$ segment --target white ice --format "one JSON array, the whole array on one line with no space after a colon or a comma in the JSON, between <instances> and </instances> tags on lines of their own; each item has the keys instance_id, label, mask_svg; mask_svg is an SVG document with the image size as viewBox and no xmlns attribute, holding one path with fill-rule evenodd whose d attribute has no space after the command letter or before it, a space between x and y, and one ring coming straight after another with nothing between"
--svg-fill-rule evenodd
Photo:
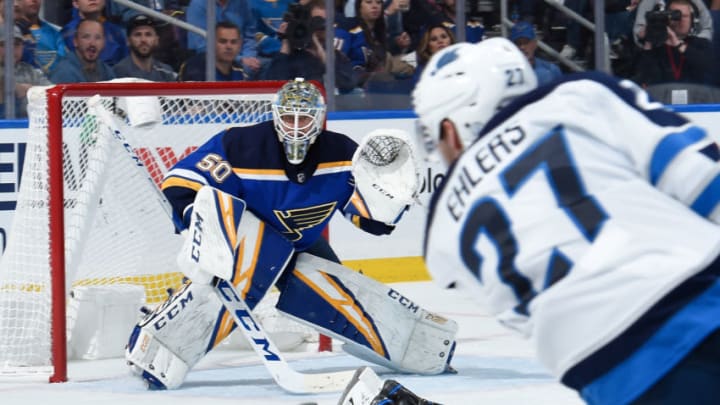
<instances>
[{"instance_id":1,"label":"white ice","mask_svg":"<svg viewBox=\"0 0 720 405\"><path fill-rule=\"evenodd\" d=\"M577 394L561 385L535 360L529 343L504 328L470 301L453 290L441 290L431 282L397 283L396 288L422 306L456 320L461 325L453 364L459 373L452 375L430 376L400 375L378 366L371 366L381 377L397 379L421 396L446 405L514 405L533 404L570 405L583 404ZM265 405L306 404L329 405L337 403L340 394L302 395L288 394L276 385L258 358L249 352L221 350L212 353L197 365L181 388L173 391L147 391L142 383L129 375L123 359L70 362L69 367L69 382L54 384L36 380L32 382L15 378L0 378L0 405L44 404L63 405L97 404L106 405L147 405L170 404L175 405L254 404ZM324 372L355 368L369 364L337 350L331 353L306 352L285 354L293 369L305 372Z\"/></svg>"}]
</instances>

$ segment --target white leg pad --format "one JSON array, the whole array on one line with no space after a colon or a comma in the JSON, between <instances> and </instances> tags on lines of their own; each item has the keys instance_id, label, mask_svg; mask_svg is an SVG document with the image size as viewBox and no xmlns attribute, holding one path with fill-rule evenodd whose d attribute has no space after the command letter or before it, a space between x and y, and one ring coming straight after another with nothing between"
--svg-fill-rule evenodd
<instances>
[{"instance_id":1,"label":"white leg pad","mask_svg":"<svg viewBox=\"0 0 720 405\"><path fill-rule=\"evenodd\" d=\"M147 381L151 388L162 389L176 389L184 380L187 373L208 351L222 305L212 286L195 283L187 284L153 312L147 315L134 329L126 349L126 358L133 371Z\"/></svg>"},{"instance_id":2,"label":"white leg pad","mask_svg":"<svg viewBox=\"0 0 720 405\"><path fill-rule=\"evenodd\" d=\"M418 370L423 374L435 374L444 372L453 353L457 328L457 324L453 321L422 309L421 315L416 321L401 363L404 368Z\"/></svg>"},{"instance_id":3,"label":"white leg pad","mask_svg":"<svg viewBox=\"0 0 720 405\"><path fill-rule=\"evenodd\" d=\"M146 381L151 389L173 389L179 387L183 382L191 367L184 360L176 355L145 330L140 329L136 344L137 350L128 350L126 358L130 364L131 372Z\"/></svg>"},{"instance_id":4,"label":"white leg pad","mask_svg":"<svg viewBox=\"0 0 720 405\"><path fill-rule=\"evenodd\" d=\"M457 326L455 322L421 309L419 318L413 319L397 319L398 324L407 327L412 331L407 338L398 341L393 338L388 344L394 348L390 351L397 353L389 361L370 350L366 347L345 339L343 350L357 357L403 372L430 375L440 374L450 370L449 365L454 349Z\"/></svg>"},{"instance_id":5,"label":"white leg pad","mask_svg":"<svg viewBox=\"0 0 720 405\"><path fill-rule=\"evenodd\" d=\"M443 373L449 369L449 362L453 353L458 325L454 321L423 309L396 290L336 263L305 253L298 255L295 272L299 272L308 291L320 291L326 305L332 306L335 312L324 308L304 308L300 305L278 306L280 310L302 323L311 325L334 338L344 342L343 349L354 356L403 372L431 375ZM313 318L312 313L322 311L337 314L334 319ZM359 332L342 334L335 331L351 329ZM340 283L327 277L323 273L335 276ZM289 294L287 288L282 294ZM351 296L345 291L351 291Z\"/></svg>"}]
</instances>

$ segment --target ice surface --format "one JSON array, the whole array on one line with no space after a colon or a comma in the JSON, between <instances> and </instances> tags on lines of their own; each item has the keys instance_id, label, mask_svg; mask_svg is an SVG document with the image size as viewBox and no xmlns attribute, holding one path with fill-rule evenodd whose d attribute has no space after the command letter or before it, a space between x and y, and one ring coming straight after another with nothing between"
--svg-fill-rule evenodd
<instances>
[{"instance_id":1,"label":"ice surface","mask_svg":"<svg viewBox=\"0 0 720 405\"><path fill-rule=\"evenodd\" d=\"M394 378L428 399L448 405L508 405L537 404L566 405L583 404L576 393L560 385L534 358L529 344L502 327L465 297L452 290L443 290L428 282L396 284L397 289L420 305L454 319L460 324L459 338L453 365L459 372L455 375L428 376L400 375L378 366L372 368L383 378ZM173 391L147 391L142 383L129 375L124 359L72 362L69 366L70 382L59 384L22 381L15 379L0 379L0 404L5 405L46 403L56 405L100 404L105 405L146 405L170 404L174 405L225 404L294 405L305 404L336 405L339 394L305 395L288 394L276 385L260 361L250 352L221 350L212 353L197 365L181 388ZM294 369L305 372L325 372L356 368L368 364L338 350L332 353L286 353L286 357Z\"/></svg>"}]
</instances>

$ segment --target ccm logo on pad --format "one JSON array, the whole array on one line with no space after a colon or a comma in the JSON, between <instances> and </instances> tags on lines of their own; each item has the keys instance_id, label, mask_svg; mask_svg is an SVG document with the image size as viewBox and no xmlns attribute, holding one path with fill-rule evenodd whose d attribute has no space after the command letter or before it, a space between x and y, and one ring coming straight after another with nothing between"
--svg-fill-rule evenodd
<instances>
[{"instance_id":1,"label":"ccm logo on pad","mask_svg":"<svg viewBox=\"0 0 720 405\"><path fill-rule=\"evenodd\" d=\"M193 223L192 245L191 250L191 259L197 263L199 263L200 257L200 249L202 242L203 227L204 220L197 212L193 217L197 219Z\"/></svg>"}]
</instances>

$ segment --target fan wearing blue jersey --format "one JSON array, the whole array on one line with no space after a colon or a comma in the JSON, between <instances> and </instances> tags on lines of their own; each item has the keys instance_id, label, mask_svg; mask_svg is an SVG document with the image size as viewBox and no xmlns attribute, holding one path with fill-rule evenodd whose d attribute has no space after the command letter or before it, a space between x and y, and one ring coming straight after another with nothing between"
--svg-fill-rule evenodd
<instances>
[{"instance_id":1,"label":"fan wearing blue jersey","mask_svg":"<svg viewBox=\"0 0 720 405\"><path fill-rule=\"evenodd\" d=\"M280 289L277 310L344 343L343 349L357 357L404 372L436 374L448 371L457 323L426 311L399 292L340 265L339 259L321 234L337 210L365 232L380 235L389 234L416 197L418 182L418 167L408 135L397 130L373 131L359 145L348 136L323 129L326 107L318 87L302 79L287 82L277 93L271 107L273 120L250 126L233 127L222 131L179 162L167 173L161 188L171 204L177 225L187 237L178 259L181 270L193 281L143 320L132 333L126 356L134 371L155 388L177 388L191 367L235 328L222 304L209 288L215 278L230 280L251 310L273 285ZM232 240L225 251L220 247Z\"/></svg>"},{"instance_id":2,"label":"fan wearing blue jersey","mask_svg":"<svg viewBox=\"0 0 720 405\"><path fill-rule=\"evenodd\" d=\"M432 57L412 95L424 144L450 165L442 186L433 196L426 229L424 257L434 280L472 295L503 324L531 340L540 361L565 385L573 389L589 404L714 404L720 397L720 183L720 149L704 129L650 99L637 84L598 73L572 74L537 88L534 73L523 54L505 38L494 38L475 45L461 43L444 49Z\"/></svg>"}]
</instances>

